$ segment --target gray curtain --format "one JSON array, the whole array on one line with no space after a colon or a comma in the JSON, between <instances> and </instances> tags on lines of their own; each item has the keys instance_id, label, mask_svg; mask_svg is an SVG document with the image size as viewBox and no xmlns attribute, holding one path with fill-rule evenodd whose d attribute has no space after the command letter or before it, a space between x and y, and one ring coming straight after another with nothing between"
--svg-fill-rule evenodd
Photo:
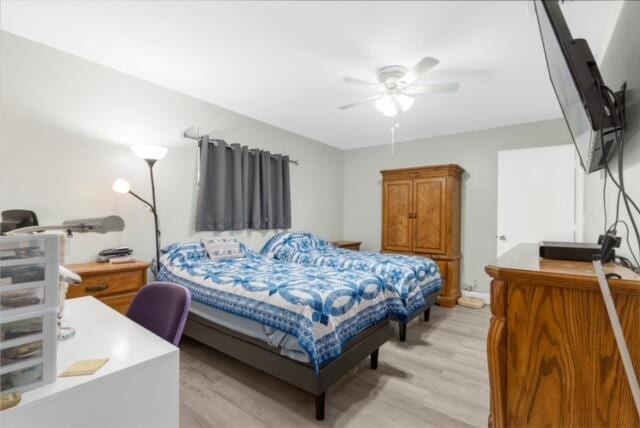
<instances>
[{"instance_id":1,"label":"gray curtain","mask_svg":"<svg viewBox=\"0 0 640 428\"><path fill-rule=\"evenodd\" d=\"M272 155L268 151L252 150L238 144L229 145L221 140L210 140L205 136L200 143L200 176L197 200L196 231L215 231L253 229L278 229L291 227L291 215L289 161L288 156Z\"/></svg>"}]
</instances>

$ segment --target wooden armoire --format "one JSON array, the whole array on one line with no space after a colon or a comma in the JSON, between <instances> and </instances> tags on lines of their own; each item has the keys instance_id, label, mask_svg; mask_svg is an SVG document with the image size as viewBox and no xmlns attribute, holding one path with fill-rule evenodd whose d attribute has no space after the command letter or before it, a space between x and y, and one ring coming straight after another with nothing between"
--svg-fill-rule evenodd
<instances>
[{"instance_id":1,"label":"wooden armoire","mask_svg":"<svg viewBox=\"0 0 640 428\"><path fill-rule=\"evenodd\" d=\"M429 257L438 263L444 282L444 286L439 299L439 305L446 307L454 307L460 294L461 228L461 178L464 171L459 165L452 164L380 171L383 177L383 211L382 251L423 256Z\"/></svg>"}]
</instances>

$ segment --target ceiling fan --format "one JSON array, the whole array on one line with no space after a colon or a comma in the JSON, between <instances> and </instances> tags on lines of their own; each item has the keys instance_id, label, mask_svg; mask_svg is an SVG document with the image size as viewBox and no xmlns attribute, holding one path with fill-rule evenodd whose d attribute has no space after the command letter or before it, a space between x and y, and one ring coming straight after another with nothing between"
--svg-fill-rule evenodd
<instances>
[{"instance_id":1,"label":"ceiling fan","mask_svg":"<svg viewBox=\"0 0 640 428\"><path fill-rule=\"evenodd\" d=\"M433 93L448 93L457 91L459 87L459 82L447 82L419 83L424 78L427 72L439 64L437 59L430 57L425 57L410 69L400 65L393 65L380 68L377 72L377 83L362 80L350 77L343 78L345 82L351 84L372 89L379 92L360 101L340 106L341 111L359 105L374 102L376 107L383 115L391 117L397 116L400 111L405 112L409 110L415 101L412 96Z\"/></svg>"}]
</instances>

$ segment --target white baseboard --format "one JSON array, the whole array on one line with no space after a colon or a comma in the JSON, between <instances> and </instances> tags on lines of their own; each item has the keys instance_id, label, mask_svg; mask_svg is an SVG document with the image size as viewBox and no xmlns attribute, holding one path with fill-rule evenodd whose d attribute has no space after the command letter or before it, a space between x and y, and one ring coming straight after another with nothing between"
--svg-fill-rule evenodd
<instances>
[{"instance_id":1,"label":"white baseboard","mask_svg":"<svg viewBox=\"0 0 640 428\"><path fill-rule=\"evenodd\" d=\"M469 297L473 297L481 299L488 305L490 304L490 297L489 293L485 293L477 292L472 291L462 290L462 295L465 296Z\"/></svg>"}]
</instances>

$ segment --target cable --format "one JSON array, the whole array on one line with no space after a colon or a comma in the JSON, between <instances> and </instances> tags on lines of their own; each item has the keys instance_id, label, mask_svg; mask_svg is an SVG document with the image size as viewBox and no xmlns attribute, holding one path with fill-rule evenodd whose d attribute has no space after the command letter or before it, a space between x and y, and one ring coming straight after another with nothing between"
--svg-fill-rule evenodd
<instances>
[{"instance_id":1,"label":"cable","mask_svg":"<svg viewBox=\"0 0 640 428\"><path fill-rule=\"evenodd\" d=\"M601 92L603 89L607 90L614 98L615 111L619 114L618 120L619 119L622 126L618 129L607 132L607 134L615 132L616 136L616 147L621 148L620 155L618 159L618 169L619 175L622 170L624 149L624 144L625 130L623 125L626 121L626 112L624 106L620 106L615 95L610 88L601 86L598 83L598 87ZM605 162L604 164L607 174L622 194L629 199L629 201L640 214L640 208L625 190L623 185L619 184L616 180L608 167L608 159L605 158ZM601 128L600 133L601 138L600 139L601 147L604 156L603 134L604 134ZM604 105L601 103L603 110L601 114L601 122L604 115ZM621 136L617 136L619 132Z\"/></svg>"},{"instance_id":2,"label":"cable","mask_svg":"<svg viewBox=\"0 0 640 428\"><path fill-rule=\"evenodd\" d=\"M624 129L625 112L624 107L621 107L616 96L610 89L605 86L600 85L600 82L596 81L598 89L601 95L601 111L599 137L603 160L606 173L618 189L623 198L627 212L635 233L637 242L640 248L640 235L630 204L630 202L640 214L640 210L633 200L627 193L624 187L623 164L625 130ZM617 114L617 118L620 123L620 134L615 133L615 143L619 151L618 156L618 175L620 182L616 181L609 167L609 163L608 154L604 145L604 136L602 128L602 124L604 117L605 110L604 99L607 92L612 95L614 110ZM602 92L604 88L606 92Z\"/></svg>"},{"instance_id":3,"label":"cable","mask_svg":"<svg viewBox=\"0 0 640 428\"><path fill-rule=\"evenodd\" d=\"M617 213L619 211L619 205L620 195L622 195L626 210L633 227L636 237L637 242L640 248L640 234L634 217L629 204L630 199L632 201L631 197L626 192L624 182L624 138L625 134L624 125L625 116L624 107L620 107L614 95L616 102L616 110L620 116L621 132L620 138L618 138L616 133L616 140L619 152L618 155L618 165L619 187ZM619 220L618 213L616 215L616 222ZM610 89L606 88L610 92L612 93ZM633 251L630 246L630 251Z\"/></svg>"},{"instance_id":4,"label":"cable","mask_svg":"<svg viewBox=\"0 0 640 428\"><path fill-rule=\"evenodd\" d=\"M610 232L615 229L616 224L620 223L624 225L626 230L626 235L625 240L628 247L631 255L635 262L635 267L632 263L632 270L636 270L640 269L640 264L637 258L629 240L629 238L630 232L628 224L623 220L619 220L611 226L606 232L605 234Z\"/></svg>"},{"instance_id":5,"label":"cable","mask_svg":"<svg viewBox=\"0 0 640 428\"><path fill-rule=\"evenodd\" d=\"M607 181L607 174L605 173L604 177L602 193L603 203L604 221L604 225L605 235L608 229L607 207L606 195Z\"/></svg>"},{"instance_id":6,"label":"cable","mask_svg":"<svg viewBox=\"0 0 640 428\"><path fill-rule=\"evenodd\" d=\"M620 126L620 135L619 137L616 128L616 143L619 155L618 158L618 172L621 189L624 189L623 167L624 151L624 142L625 130L626 112L624 103L620 105L616 96L611 89L605 86L605 90L609 93L614 101L615 110L618 114L618 119ZM619 188L616 204L616 213L615 222L617 223L619 219L620 200L622 192ZM623 85L623 91L627 87Z\"/></svg>"}]
</instances>

